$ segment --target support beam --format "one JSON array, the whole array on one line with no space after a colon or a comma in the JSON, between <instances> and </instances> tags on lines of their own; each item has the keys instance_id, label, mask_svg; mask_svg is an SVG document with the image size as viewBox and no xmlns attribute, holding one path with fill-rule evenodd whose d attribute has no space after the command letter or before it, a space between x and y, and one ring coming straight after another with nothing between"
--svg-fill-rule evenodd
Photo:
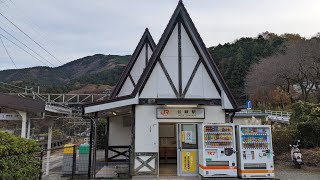
<instances>
[{"instance_id":1,"label":"support beam","mask_svg":"<svg viewBox=\"0 0 320 180\"><path fill-rule=\"evenodd\" d=\"M21 136L22 138L26 138L26 132L27 128L26 130L27 126L27 112L22 111L18 111L18 112L22 118L21 134Z\"/></svg>"},{"instance_id":2,"label":"support beam","mask_svg":"<svg viewBox=\"0 0 320 180\"><path fill-rule=\"evenodd\" d=\"M46 169L46 173L44 174L49 175L50 163L51 147L52 138L52 134L53 120L49 120L48 127L48 135L47 150L47 156Z\"/></svg>"},{"instance_id":3,"label":"support beam","mask_svg":"<svg viewBox=\"0 0 320 180\"><path fill-rule=\"evenodd\" d=\"M30 139L30 135L31 123L31 119L28 119L28 123L27 134L27 139Z\"/></svg>"},{"instance_id":4,"label":"support beam","mask_svg":"<svg viewBox=\"0 0 320 180\"><path fill-rule=\"evenodd\" d=\"M109 147L109 137L110 121L110 117L108 116L106 120L105 135L106 142L104 143L106 143L105 148L105 165L108 166L108 162L109 152L108 154L109 150L108 151Z\"/></svg>"},{"instance_id":5,"label":"support beam","mask_svg":"<svg viewBox=\"0 0 320 180\"><path fill-rule=\"evenodd\" d=\"M135 170L134 172L135 155L135 105L132 105L131 114L131 151L130 164L131 168L130 166L129 168L131 175L136 175L134 174Z\"/></svg>"}]
</instances>

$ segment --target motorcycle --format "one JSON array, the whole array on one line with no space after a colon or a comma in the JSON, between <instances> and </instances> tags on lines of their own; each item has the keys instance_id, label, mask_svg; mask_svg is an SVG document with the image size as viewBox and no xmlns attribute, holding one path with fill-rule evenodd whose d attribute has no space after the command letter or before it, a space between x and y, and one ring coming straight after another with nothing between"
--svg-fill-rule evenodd
<instances>
[{"instance_id":1,"label":"motorcycle","mask_svg":"<svg viewBox=\"0 0 320 180\"><path fill-rule=\"evenodd\" d=\"M298 140L297 139L296 144L290 145L292 144L288 145L291 147L291 158L295 166L300 169L302 167L300 166L304 164L302 159L302 155L300 150L299 147L300 140Z\"/></svg>"}]
</instances>

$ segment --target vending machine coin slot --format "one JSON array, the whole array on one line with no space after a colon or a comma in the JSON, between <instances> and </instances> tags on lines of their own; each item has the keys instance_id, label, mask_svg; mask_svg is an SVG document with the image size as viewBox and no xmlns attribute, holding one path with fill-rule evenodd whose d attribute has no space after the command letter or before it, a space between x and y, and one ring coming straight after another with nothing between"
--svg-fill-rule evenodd
<instances>
[{"instance_id":1,"label":"vending machine coin slot","mask_svg":"<svg viewBox=\"0 0 320 180\"><path fill-rule=\"evenodd\" d=\"M225 155L227 156L231 156L233 153L234 152L232 148L225 148Z\"/></svg>"}]
</instances>

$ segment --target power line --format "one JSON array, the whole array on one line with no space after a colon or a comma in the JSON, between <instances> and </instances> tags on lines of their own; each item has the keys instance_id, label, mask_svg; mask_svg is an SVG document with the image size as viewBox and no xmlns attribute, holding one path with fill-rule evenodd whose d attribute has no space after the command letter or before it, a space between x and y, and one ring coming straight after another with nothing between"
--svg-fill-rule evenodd
<instances>
[{"instance_id":1,"label":"power line","mask_svg":"<svg viewBox=\"0 0 320 180\"><path fill-rule=\"evenodd\" d=\"M40 44L34 40L27 34L15 24L9 19L0 12L0 15L6 19L8 21L14 26L21 32L25 35L31 40L35 43L42 49L55 59L61 63L61 61L59 60L53 55L42 46Z\"/></svg>"},{"instance_id":2,"label":"power line","mask_svg":"<svg viewBox=\"0 0 320 180\"><path fill-rule=\"evenodd\" d=\"M54 66L51 62L46 59L36 52L25 44L15 37L7 31L1 27L0 28L1 29L8 34L13 38L22 44L27 48L37 55L44 60L53 66Z\"/></svg>"},{"instance_id":3,"label":"power line","mask_svg":"<svg viewBox=\"0 0 320 180\"><path fill-rule=\"evenodd\" d=\"M8 56L12 62L16 69L18 69L14 61L10 55L1 37L0 38L0 39L5 50Z\"/></svg>"},{"instance_id":4,"label":"power line","mask_svg":"<svg viewBox=\"0 0 320 180\"><path fill-rule=\"evenodd\" d=\"M48 35L44 33L37 30L37 28L40 29L41 29L38 25L32 22L27 16L23 9L20 8L16 3L11 0L8 0L6 1L10 1L13 6L11 7L14 7L17 11L18 12L19 12L20 17L21 17L27 21L31 26L30 26L33 31L43 40L48 44L46 45L51 45L51 47L54 46L54 47L57 46L53 43L52 43L50 39L49 40L45 38L48 36ZM58 62L62 64L64 64L59 60L58 58ZM36 28L34 28L35 26Z\"/></svg>"},{"instance_id":5,"label":"power line","mask_svg":"<svg viewBox=\"0 0 320 180\"><path fill-rule=\"evenodd\" d=\"M48 65L42 61L38 58L27 51L20 46L15 43L3 35L1 33L0 36L1 36L10 42L15 45L19 48L27 53L31 56L33 57L42 63L46 66Z\"/></svg>"}]
</instances>

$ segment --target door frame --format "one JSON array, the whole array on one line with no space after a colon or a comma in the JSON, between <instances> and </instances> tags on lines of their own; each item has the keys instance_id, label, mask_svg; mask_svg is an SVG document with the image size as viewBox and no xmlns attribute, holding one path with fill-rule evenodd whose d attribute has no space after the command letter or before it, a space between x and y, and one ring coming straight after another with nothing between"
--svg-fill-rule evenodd
<instances>
[{"instance_id":1,"label":"door frame","mask_svg":"<svg viewBox=\"0 0 320 180\"><path fill-rule=\"evenodd\" d=\"M178 122L177 121L176 126L177 150L177 176L198 176L199 172L198 166L199 162L199 154L198 150L199 150L198 126L202 124L198 122L185 122L187 123L182 122ZM182 149L182 142L180 133L181 127L182 124L187 124L196 125L195 131L196 129L196 134L197 148L195 149ZM185 152L186 150L190 152L195 152L196 154L196 172L194 173L188 173L182 172L182 152Z\"/></svg>"}]
</instances>

